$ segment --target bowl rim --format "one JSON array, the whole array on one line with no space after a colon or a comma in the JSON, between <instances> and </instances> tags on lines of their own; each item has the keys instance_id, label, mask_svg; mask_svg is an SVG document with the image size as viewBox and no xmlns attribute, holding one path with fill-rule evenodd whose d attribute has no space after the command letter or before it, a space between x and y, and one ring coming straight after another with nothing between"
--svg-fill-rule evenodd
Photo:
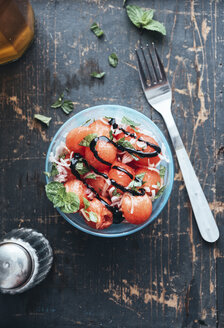
<instances>
[{"instance_id":1,"label":"bowl rim","mask_svg":"<svg viewBox=\"0 0 224 328\"><path fill-rule=\"evenodd\" d=\"M142 113L132 108L126 106L114 104L102 104L100 105L93 106L82 110L75 114L63 123L54 136L48 148L45 163L45 171L49 171L48 170L49 157L52 150L53 145L58 136L64 128L67 125L78 116L84 113L90 112L99 108L106 107L115 107L125 109L132 112L136 112L143 118L145 118L150 121L150 124L156 128L164 139L164 144L168 154L169 159L171 160L170 164L170 168L171 172L170 173L171 179L167 189L167 193L160 206L160 209L156 216L151 219L146 221L143 225L136 225L136 227L132 230L125 232L114 233L108 234L101 232L104 230L100 230L100 233L98 233L98 230L94 231L89 230L86 228L82 227L76 223L66 216L66 213L62 212L57 206L56 209L63 218L73 226L81 231L94 236L107 238L111 238L124 237L130 235L139 231L143 229L148 225L152 223L160 214L167 203L170 197L173 186L174 180L174 163L172 153L169 145L166 138L163 133L157 125L148 117ZM49 183L50 179L46 175L46 182Z\"/></svg>"}]
</instances>

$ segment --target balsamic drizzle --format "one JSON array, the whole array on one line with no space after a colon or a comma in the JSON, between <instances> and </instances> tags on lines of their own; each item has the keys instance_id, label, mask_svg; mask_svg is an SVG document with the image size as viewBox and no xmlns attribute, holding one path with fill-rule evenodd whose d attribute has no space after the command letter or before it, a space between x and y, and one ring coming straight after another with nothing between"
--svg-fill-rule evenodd
<instances>
[{"instance_id":1,"label":"balsamic drizzle","mask_svg":"<svg viewBox=\"0 0 224 328\"><path fill-rule=\"evenodd\" d=\"M108 122L113 128L114 130L118 129L122 131L124 134L129 136L133 138L138 140L139 141L143 142L147 144L147 146L149 146L155 150L155 152L151 153L145 153L139 154L140 157L154 157L158 155L161 151L161 148L157 145L153 144L148 141L146 141L141 138L136 139L138 138L137 137L135 134L128 131L118 126L118 124L116 122L115 118L111 118ZM145 156L141 154L151 154L151 156ZM139 155L137 153L135 154Z\"/></svg>"}]
</instances>

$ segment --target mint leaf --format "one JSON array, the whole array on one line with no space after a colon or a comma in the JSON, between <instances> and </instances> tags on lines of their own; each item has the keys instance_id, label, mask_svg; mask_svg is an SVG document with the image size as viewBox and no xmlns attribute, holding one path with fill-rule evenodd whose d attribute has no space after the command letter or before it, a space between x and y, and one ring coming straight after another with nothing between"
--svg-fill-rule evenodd
<instances>
[{"instance_id":1,"label":"mint leaf","mask_svg":"<svg viewBox=\"0 0 224 328\"><path fill-rule=\"evenodd\" d=\"M127 188L130 189L136 190L136 187L140 187L146 182L143 182L143 179L145 175L145 171L144 173L139 174L135 176L135 179L131 181Z\"/></svg>"},{"instance_id":2,"label":"mint leaf","mask_svg":"<svg viewBox=\"0 0 224 328\"><path fill-rule=\"evenodd\" d=\"M90 76L96 78L100 79L103 78L106 73L104 72L96 73L98 72L94 72L90 74Z\"/></svg>"},{"instance_id":3,"label":"mint leaf","mask_svg":"<svg viewBox=\"0 0 224 328\"><path fill-rule=\"evenodd\" d=\"M115 189L112 193L113 196L118 196L118 198L121 194L117 191L117 188L115 188Z\"/></svg>"},{"instance_id":4,"label":"mint leaf","mask_svg":"<svg viewBox=\"0 0 224 328\"><path fill-rule=\"evenodd\" d=\"M42 172L49 178L51 177L51 173L46 171Z\"/></svg>"},{"instance_id":5,"label":"mint leaf","mask_svg":"<svg viewBox=\"0 0 224 328\"><path fill-rule=\"evenodd\" d=\"M73 213L78 211L79 210L80 204L79 198L75 193L71 192L66 192L66 190L63 184L58 182L51 182L45 186L45 188L46 194L49 200L53 203L54 207L58 207L65 213Z\"/></svg>"},{"instance_id":6,"label":"mint leaf","mask_svg":"<svg viewBox=\"0 0 224 328\"><path fill-rule=\"evenodd\" d=\"M142 24L145 29L145 25L149 24L152 19L154 14L154 10L150 9L151 10L146 10L143 12L142 19Z\"/></svg>"},{"instance_id":7,"label":"mint leaf","mask_svg":"<svg viewBox=\"0 0 224 328\"><path fill-rule=\"evenodd\" d=\"M78 211L80 207L80 201L78 195L72 192L66 192L63 199L63 204L64 205L60 206L61 211L63 211L65 213L73 213Z\"/></svg>"},{"instance_id":8,"label":"mint leaf","mask_svg":"<svg viewBox=\"0 0 224 328\"><path fill-rule=\"evenodd\" d=\"M113 134L111 129L109 132L110 141L111 140L113 140Z\"/></svg>"},{"instance_id":9,"label":"mint leaf","mask_svg":"<svg viewBox=\"0 0 224 328\"><path fill-rule=\"evenodd\" d=\"M56 163L53 163L51 168L51 172L45 172L47 171L43 172L48 178L58 175L59 173L57 169Z\"/></svg>"},{"instance_id":10,"label":"mint leaf","mask_svg":"<svg viewBox=\"0 0 224 328\"><path fill-rule=\"evenodd\" d=\"M52 118L50 117L45 116L40 114L36 114L35 113L34 118L40 121L48 126L49 126L49 122L50 122Z\"/></svg>"},{"instance_id":11,"label":"mint leaf","mask_svg":"<svg viewBox=\"0 0 224 328\"><path fill-rule=\"evenodd\" d=\"M84 208L86 211L90 205L90 202L84 197L83 196Z\"/></svg>"},{"instance_id":12,"label":"mint leaf","mask_svg":"<svg viewBox=\"0 0 224 328\"><path fill-rule=\"evenodd\" d=\"M135 149L129 141L125 140L125 137L122 138L117 141L118 146L119 145L120 145L125 148Z\"/></svg>"},{"instance_id":13,"label":"mint leaf","mask_svg":"<svg viewBox=\"0 0 224 328\"><path fill-rule=\"evenodd\" d=\"M95 133L91 134L90 134L83 138L82 140L79 144L79 145L87 147L89 147L92 140L97 137L97 134Z\"/></svg>"},{"instance_id":14,"label":"mint leaf","mask_svg":"<svg viewBox=\"0 0 224 328\"><path fill-rule=\"evenodd\" d=\"M123 117L121 123L126 124L124 125L132 126L130 127L135 128L136 126L140 126L142 124L138 123L137 123L124 116Z\"/></svg>"},{"instance_id":15,"label":"mint leaf","mask_svg":"<svg viewBox=\"0 0 224 328\"><path fill-rule=\"evenodd\" d=\"M164 191L166 187L167 186L164 186L160 189L159 190L154 198L155 199L159 198L161 196Z\"/></svg>"},{"instance_id":16,"label":"mint leaf","mask_svg":"<svg viewBox=\"0 0 224 328\"><path fill-rule=\"evenodd\" d=\"M127 5L126 8L127 14L129 18L136 27L158 32L164 35L166 35L166 31L165 26L161 23L157 21L153 20L154 11L152 9L148 10L144 10L144 9L137 6L131 5Z\"/></svg>"},{"instance_id":17,"label":"mint leaf","mask_svg":"<svg viewBox=\"0 0 224 328\"><path fill-rule=\"evenodd\" d=\"M73 111L74 107L73 102L68 100L65 100L61 106L62 110L67 114L68 114Z\"/></svg>"},{"instance_id":18,"label":"mint leaf","mask_svg":"<svg viewBox=\"0 0 224 328\"><path fill-rule=\"evenodd\" d=\"M127 14L132 23L139 28L144 28L144 26L149 24L153 17L154 11L152 10L145 10L137 6L133 5L127 5L126 8Z\"/></svg>"},{"instance_id":19,"label":"mint leaf","mask_svg":"<svg viewBox=\"0 0 224 328\"><path fill-rule=\"evenodd\" d=\"M88 212L90 221L95 222L93 223L97 223L98 219L98 217L96 213L91 211L92 212Z\"/></svg>"},{"instance_id":20,"label":"mint leaf","mask_svg":"<svg viewBox=\"0 0 224 328\"><path fill-rule=\"evenodd\" d=\"M115 68L117 66L118 62L118 58L116 54L117 53L112 53L108 58L109 64L113 67Z\"/></svg>"},{"instance_id":21,"label":"mint leaf","mask_svg":"<svg viewBox=\"0 0 224 328\"><path fill-rule=\"evenodd\" d=\"M130 154L136 162L137 161L140 159L134 154Z\"/></svg>"},{"instance_id":22,"label":"mint leaf","mask_svg":"<svg viewBox=\"0 0 224 328\"><path fill-rule=\"evenodd\" d=\"M64 100L64 93L62 93L54 104L51 105L51 108L60 108L67 114L69 114L74 108L73 102L69 100Z\"/></svg>"},{"instance_id":23,"label":"mint leaf","mask_svg":"<svg viewBox=\"0 0 224 328\"><path fill-rule=\"evenodd\" d=\"M85 175L85 179L96 179L96 175L93 173L88 174L86 177Z\"/></svg>"},{"instance_id":24,"label":"mint leaf","mask_svg":"<svg viewBox=\"0 0 224 328\"><path fill-rule=\"evenodd\" d=\"M46 194L48 198L52 203L54 199L54 198L60 191L65 190L65 188L63 184L58 182L53 182L55 181L51 182L45 186L45 187Z\"/></svg>"},{"instance_id":25,"label":"mint leaf","mask_svg":"<svg viewBox=\"0 0 224 328\"><path fill-rule=\"evenodd\" d=\"M151 20L151 22L147 23L149 24L144 25L144 29L145 29L158 32L164 35L166 35L166 30L165 26L161 23L155 20Z\"/></svg>"},{"instance_id":26,"label":"mint leaf","mask_svg":"<svg viewBox=\"0 0 224 328\"><path fill-rule=\"evenodd\" d=\"M83 126L90 122L91 120L92 119L88 119L88 120L84 122L81 126Z\"/></svg>"},{"instance_id":27,"label":"mint leaf","mask_svg":"<svg viewBox=\"0 0 224 328\"><path fill-rule=\"evenodd\" d=\"M142 173L141 173L135 176L135 178L142 180L143 180L144 176L145 176L145 172L144 172Z\"/></svg>"},{"instance_id":28,"label":"mint leaf","mask_svg":"<svg viewBox=\"0 0 224 328\"><path fill-rule=\"evenodd\" d=\"M80 175L83 175L89 172L89 170L84 164L81 160L80 162L78 162L75 167L75 168Z\"/></svg>"},{"instance_id":29,"label":"mint leaf","mask_svg":"<svg viewBox=\"0 0 224 328\"><path fill-rule=\"evenodd\" d=\"M165 176L166 168L165 167L161 165L159 169L159 173L161 178L163 178Z\"/></svg>"},{"instance_id":30,"label":"mint leaf","mask_svg":"<svg viewBox=\"0 0 224 328\"><path fill-rule=\"evenodd\" d=\"M51 171L51 175L52 177L58 175L59 173L57 169L56 163L53 163L52 166Z\"/></svg>"},{"instance_id":31,"label":"mint leaf","mask_svg":"<svg viewBox=\"0 0 224 328\"><path fill-rule=\"evenodd\" d=\"M104 32L95 21L91 26L90 28L93 33L98 37L101 37L104 33Z\"/></svg>"},{"instance_id":32,"label":"mint leaf","mask_svg":"<svg viewBox=\"0 0 224 328\"><path fill-rule=\"evenodd\" d=\"M59 97L56 102L51 105L51 108L57 108L61 107L64 96L64 93L62 93Z\"/></svg>"},{"instance_id":33,"label":"mint leaf","mask_svg":"<svg viewBox=\"0 0 224 328\"><path fill-rule=\"evenodd\" d=\"M136 188L137 187L141 187L142 185L142 181L140 180L141 181L132 180L129 184L127 188L130 189Z\"/></svg>"}]
</instances>

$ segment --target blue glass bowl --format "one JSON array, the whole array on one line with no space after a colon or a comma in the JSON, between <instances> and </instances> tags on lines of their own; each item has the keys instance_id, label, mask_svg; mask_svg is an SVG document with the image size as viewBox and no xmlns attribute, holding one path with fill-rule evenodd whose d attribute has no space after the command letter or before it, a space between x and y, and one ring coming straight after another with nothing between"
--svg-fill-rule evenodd
<instances>
[{"instance_id":1,"label":"blue glass bowl","mask_svg":"<svg viewBox=\"0 0 224 328\"><path fill-rule=\"evenodd\" d=\"M156 219L166 204L171 193L174 177L174 167L172 155L170 148L163 134L160 130L149 118L137 111L127 107L116 105L100 105L86 109L76 114L63 124L54 137L49 147L46 159L45 171L50 171L51 165L49 158L51 152L55 153L56 148L61 142L65 140L67 133L72 129L80 126L89 119L96 119L104 117L104 116L113 117L120 119L125 116L140 124L143 129L149 131L152 136L154 136L159 145L165 144L165 154L169 161L170 162L162 161L161 164L166 167L166 172L164 180L166 187L162 195L153 202L153 206L152 213L149 219L142 224L138 225L129 224L129 223L114 224L104 230L97 230L88 226L81 215L77 213L73 214L65 214L57 208L58 212L72 225L80 230L92 235L102 237L122 237L137 232L145 227ZM51 180L47 177L46 177L47 184Z\"/></svg>"}]
</instances>

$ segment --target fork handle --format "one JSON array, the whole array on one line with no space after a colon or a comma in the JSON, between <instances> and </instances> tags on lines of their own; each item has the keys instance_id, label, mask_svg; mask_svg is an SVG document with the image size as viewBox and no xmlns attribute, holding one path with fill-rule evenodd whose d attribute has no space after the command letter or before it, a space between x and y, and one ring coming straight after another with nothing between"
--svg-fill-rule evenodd
<instances>
[{"instance_id":1,"label":"fork handle","mask_svg":"<svg viewBox=\"0 0 224 328\"><path fill-rule=\"evenodd\" d=\"M219 237L219 231L213 215L211 211L203 191L196 175L185 148L174 120L172 114L170 110L165 113L163 113L163 117L167 126L177 157L179 164L190 200L197 224L202 237L208 242L215 242Z\"/></svg>"}]
</instances>

